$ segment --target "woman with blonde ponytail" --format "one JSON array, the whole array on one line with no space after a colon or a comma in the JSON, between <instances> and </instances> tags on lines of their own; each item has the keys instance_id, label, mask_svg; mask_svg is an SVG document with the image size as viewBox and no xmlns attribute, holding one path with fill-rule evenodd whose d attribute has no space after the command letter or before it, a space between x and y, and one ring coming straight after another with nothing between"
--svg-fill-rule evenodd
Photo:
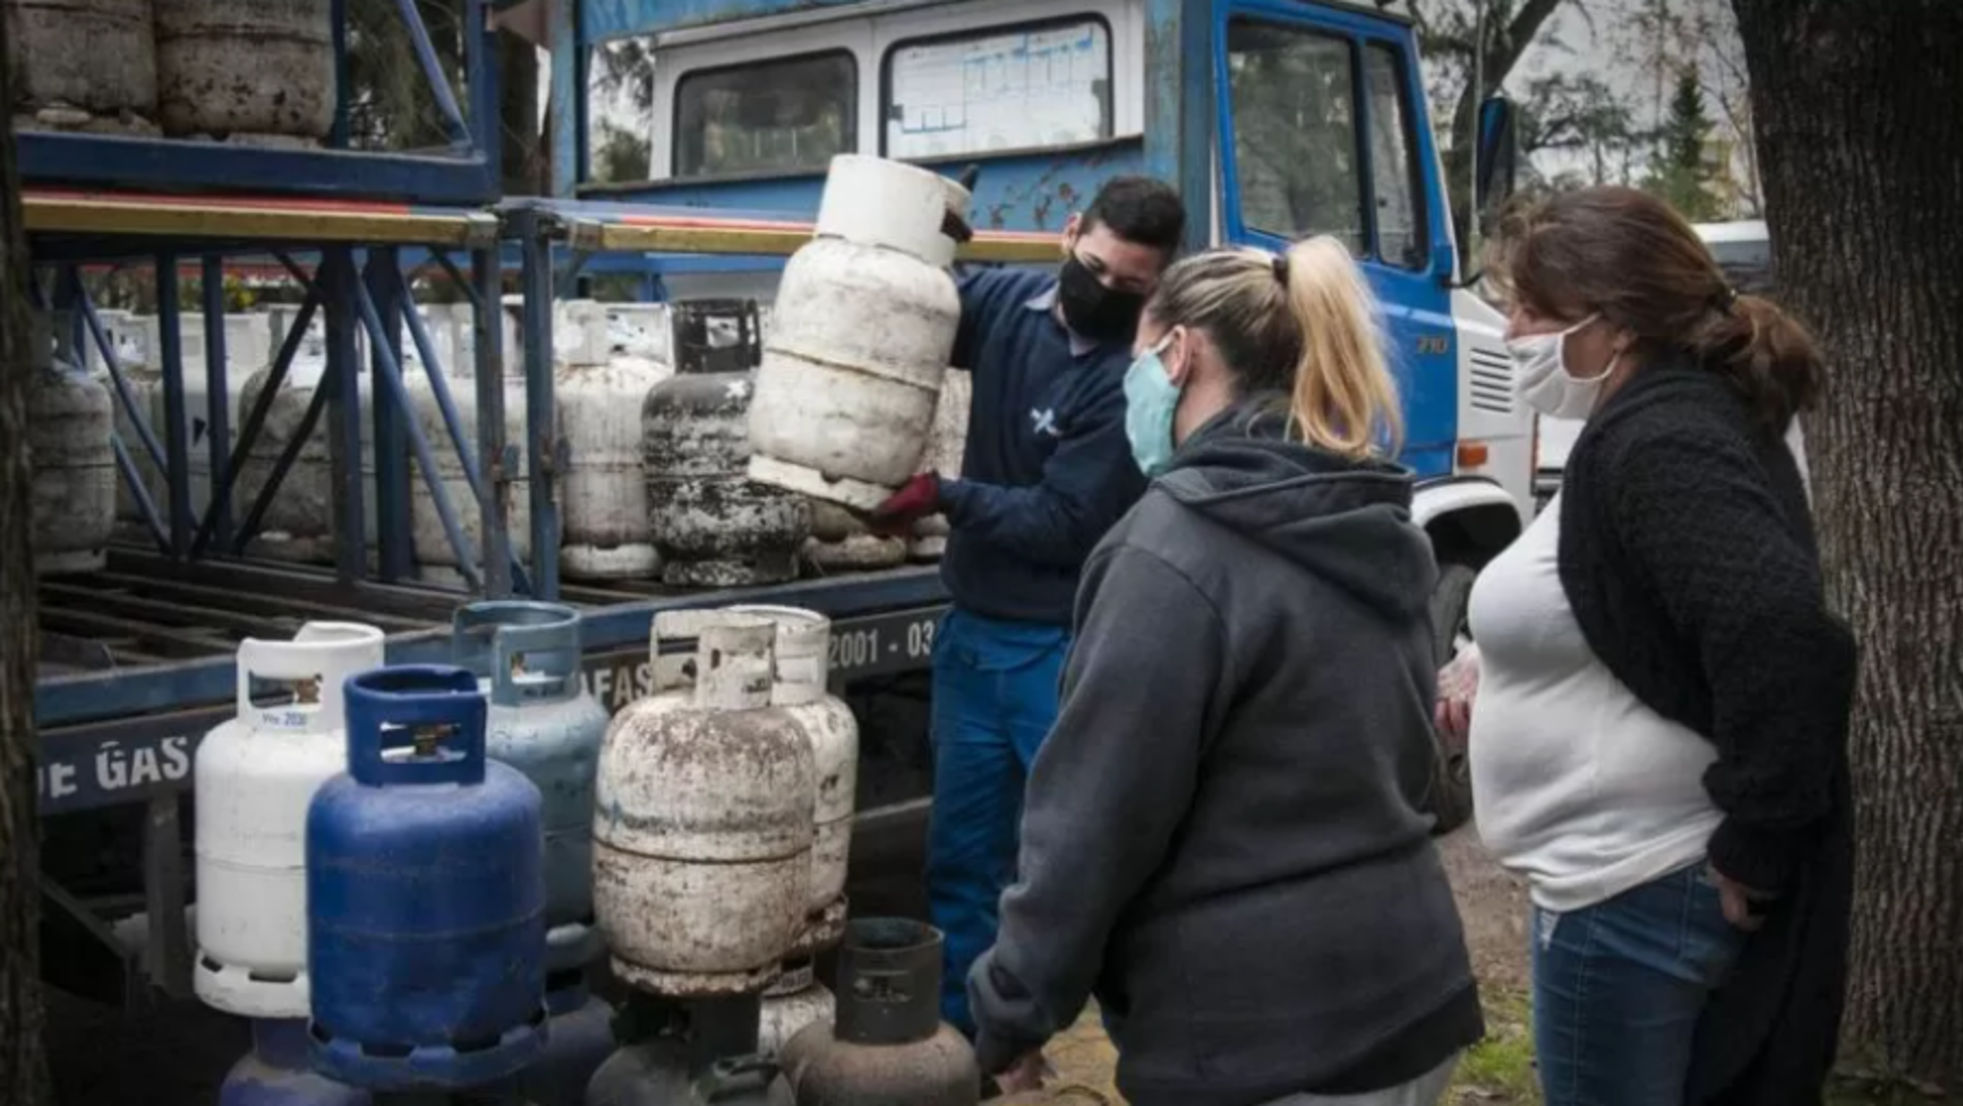
<instances>
[{"instance_id":1,"label":"woman with blonde ponytail","mask_svg":"<svg viewBox=\"0 0 1963 1106\"><path fill-rule=\"evenodd\" d=\"M1008 1091L1039 1081L1041 1047L1096 997L1119 1053L1118 1087L1134 1106L1432 1106L1443 1092L1459 1054L1484 1031L1459 919L1423 808L1433 765L1430 707L1436 690L1427 602L1436 573L1426 536L1409 520L1412 475L1392 462L1399 433L1396 390L1380 340L1377 304L1340 243L1317 238L1280 256L1248 249L1212 251L1175 264L1144 309L1126 382L1128 439L1151 489L1091 555L1080 590L1059 718L1032 770L1022 824L1019 880L1001 899L999 939L968 978L981 1064Z\"/></svg>"}]
</instances>

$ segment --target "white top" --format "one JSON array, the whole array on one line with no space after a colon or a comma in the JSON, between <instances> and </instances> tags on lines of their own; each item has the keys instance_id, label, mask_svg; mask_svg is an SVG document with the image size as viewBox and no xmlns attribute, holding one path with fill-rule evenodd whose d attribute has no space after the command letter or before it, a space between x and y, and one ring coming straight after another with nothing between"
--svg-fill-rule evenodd
<instances>
[{"instance_id":1,"label":"white top","mask_svg":"<svg viewBox=\"0 0 1963 1106\"><path fill-rule=\"evenodd\" d=\"M1469 618L1482 657L1468 743L1478 829L1486 845L1506 867L1528 877L1532 900L1545 911L1564 912L1586 908L1703 859L1709 838L1721 819L1700 781L1717 754L1714 746L1695 732L1661 717L1638 700L1587 647L1558 575L1559 495L1516 542L1483 571L1471 595Z\"/></svg>"}]
</instances>

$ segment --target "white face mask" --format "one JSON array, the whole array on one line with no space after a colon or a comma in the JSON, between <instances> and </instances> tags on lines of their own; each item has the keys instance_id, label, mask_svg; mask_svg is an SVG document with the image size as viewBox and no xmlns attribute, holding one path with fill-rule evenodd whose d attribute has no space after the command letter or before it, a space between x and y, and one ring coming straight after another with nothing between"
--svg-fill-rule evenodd
<instances>
[{"instance_id":1,"label":"white face mask","mask_svg":"<svg viewBox=\"0 0 1963 1106\"><path fill-rule=\"evenodd\" d=\"M1616 367L1619 353L1597 374L1584 378L1575 376L1565 362L1565 342L1568 337L1595 322L1600 315L1592 315L1567 329L1559 332L1523 336L1507 342L1509 352L1517 368L1516 389L1523 401L1541 414L1557 419L1585 419L1593 411L1603 387Z\"/></svg>"}]
</instances>

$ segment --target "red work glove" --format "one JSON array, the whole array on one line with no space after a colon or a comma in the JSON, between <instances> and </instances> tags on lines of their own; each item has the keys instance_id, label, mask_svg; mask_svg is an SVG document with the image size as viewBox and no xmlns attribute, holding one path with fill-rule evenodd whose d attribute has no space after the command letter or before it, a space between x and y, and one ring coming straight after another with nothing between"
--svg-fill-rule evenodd
<instances>
[{"instance_id":1,"label":"red work glove","mask_svg":"<svg viewBox=\"0 0 1963 1106\"><path fill-rule=\"evenodd\" d=\"M917 520L938 513L941 509L941 483L938 474L929 472L915 475L897 492L872 511L868 519L869 529L883 536L895 536L906 533Z\"/></svg>"}]
</instances>

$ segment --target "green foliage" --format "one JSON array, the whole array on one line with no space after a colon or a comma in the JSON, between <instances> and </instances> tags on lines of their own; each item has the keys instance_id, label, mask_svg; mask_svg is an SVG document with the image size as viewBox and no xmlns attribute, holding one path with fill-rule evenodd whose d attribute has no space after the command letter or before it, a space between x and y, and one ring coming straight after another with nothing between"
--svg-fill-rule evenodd
<instances>
[{"instance_id":1,"label":"green foliage","mask_svg":"<svg viewBox=\"0 0 1963 1106\"><path fill-rule=\"evenodd\" d=\"M1695 222L1712 221L1723 217L1723 205L1709 187L1716 174L1706 151L1713 124L1705 113L1703 93L1695 72L1685 71L1676 80L1668 114L1658 134L1658 152L1643 183L1644 189L1670 202L1685 217Z\"/></svg>"},{"instance_id":2,"label":"green foliage","mask_svg":"<svg viewBox=\"0 0 1963 1106\"><path fill-rule=\"evenodd\" d=\"M651 137L602 121L591 154L592 163L591 178L595 183L621 183L643 181L651 177Z\"/></svg>"}]
</instances>

